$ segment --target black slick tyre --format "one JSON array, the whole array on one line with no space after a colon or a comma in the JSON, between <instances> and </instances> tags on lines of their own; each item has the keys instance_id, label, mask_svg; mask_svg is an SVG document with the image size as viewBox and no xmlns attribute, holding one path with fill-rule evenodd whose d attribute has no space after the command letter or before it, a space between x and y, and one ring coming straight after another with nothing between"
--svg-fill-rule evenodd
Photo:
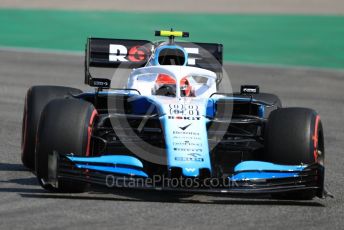
<instances>
[{"instance_id":1,"label":"black slick tyre","mask_svg":"<svg viewBox=\"0 0 344 230\"><path fill-rule=\"evenodd\" d=\"M324 162L324 156L325 152L324 145L324 138L322 124L319 115L313 110L305 108L283 108L272 111L269 117L265 133L265 160L273 163L287 165L300 165L304 164L309 165L317 163L323 166ZM287 198L298 199L312 199L317 193L313 191L302 193L292 193L285 197ZM324 175L323 174L319 177L318 186L323 190L323 181Z\"/></svg>"},{"instance_id":2,"label":"black slick tyre","mask_svg":"<svg viewBox=\"0 0 344 230\"><path fill-rule=\"evenodd\" d=\"M92 126L97 113L94 107L91 103L82 100L72 99L56 99L47 104L43 111L39 124L37 136L36 157L36 175L41 185L47 190L61 192L83 192L87 186L82 183L77 183L66 180L58 180L58 188L53 188L50 184L43 183L49 179L48 172L48 156L55 151L61 154L68 154L72 153L77 156L86 156L90 155L90 141L92 130Z\"/></svg>"},{"instance_id":3,"label":"black slick tyre","mask_svg":"<svg viewBox=\"0 0 344 230\"><path fill-rule=\"evenodd\" d=\"M35 170L35 149L37 129L41 113L43 109L47 103L54 99L68 97L77 94L82 93L82 91L78 89L74 88L58 86L33 86L27 91L25 102L23 114L22 130L21 151L21 156L22 162L24 166L31 170Z\"/></svg>"}]
</instances>

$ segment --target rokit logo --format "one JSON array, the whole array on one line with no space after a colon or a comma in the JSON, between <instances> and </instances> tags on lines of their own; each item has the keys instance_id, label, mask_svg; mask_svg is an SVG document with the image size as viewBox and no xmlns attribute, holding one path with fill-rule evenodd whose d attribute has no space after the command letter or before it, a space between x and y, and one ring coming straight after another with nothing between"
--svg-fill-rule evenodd
<instances>
[{"instance_id":1,"label":"rokit logo","mask_svg":"<svg viewBox=\"0 0 344 230\"><path fill-rule=\"evenodd\" d=\"M183 120L187 120L194 121L199 120L202 118L200 117L196 117L180 116L168 116L168 119Z\"/></svg>"},{"instance_id":2,"label":"rokit logo","mask_svg":"<svg viewBox=\"0 0 344 230\"><path fill-rule=\"evenodd\" d=\"M129 62L127 61L136 62L140 62L144 61L148 59L150 55L150 52L146 47L142 46L134 46L132 47L128 50L126 46L120 45L110 44L109 49L109 61L112 62Z\"/></svg>"},{"instance_id":3,"label":"rokit logo","mask_svg":"<svg viewBox=\"0 0 344 230\"><path fill-rule=\"evenodd\" d=\"M117 44L110 44L109 47L109 61L112 62L139 62L146 61L150 57L151 53L146 47L142 46L134 46L128 49L126 46ZM187 53L196 55L199 54L199 48L184 48ZM196 60L200 58L193 58L189 57L188 60L188 65L196 65Z\"/></svg>"}]
</instances>

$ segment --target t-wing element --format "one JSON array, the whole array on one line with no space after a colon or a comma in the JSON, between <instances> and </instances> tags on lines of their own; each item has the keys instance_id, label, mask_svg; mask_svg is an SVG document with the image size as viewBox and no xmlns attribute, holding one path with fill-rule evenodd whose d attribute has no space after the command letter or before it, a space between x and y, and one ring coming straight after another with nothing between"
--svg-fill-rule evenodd
<instances>
[{"instance_id":1,"label":"t-wing element","mask_svg":"<svg viewBox=\"0 0 344 230\"><path fill-rule=\"evenodd\" d=\"M172 29L169 31L164 30L156 31L155 32L155 36L163 36L168 37L172 36L177 37L189 37L189 32L173 31Z\"/></svg>"},{"instance_id":2,"label":"t-wing element","mask_svg":"<svg viewBox=\"0 0 344 230\"><path fill-rule=\"evenodd\" d=\"M189 32L175 31L174 32L172 28L171 29L170 31L166 30L155 31L155 36L169 37L169 43L172 44L174 43L174 38L177 37L189 37Z\"/></svg>"}]
</instances>

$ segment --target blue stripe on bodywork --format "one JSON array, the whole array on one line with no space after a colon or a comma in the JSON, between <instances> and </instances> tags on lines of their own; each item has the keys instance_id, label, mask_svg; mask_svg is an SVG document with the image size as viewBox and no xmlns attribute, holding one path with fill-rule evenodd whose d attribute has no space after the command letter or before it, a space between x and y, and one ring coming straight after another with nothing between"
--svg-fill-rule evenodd
<instances>
[{"instance_id":1,"label":"blue stripe on bodywork","mask_svg":"<svg viewBox=\"0 0 344 230\"><path fill-rule=\"evenodd\" d=\"M255 180L262 179L275 179L280 178L297 177L301 171L302 171L308 166L304 165L280 165L267 162L259 161L244 161L235 166L234 170L235 174L231 177L229 177L230 180L235 181Z\"/></svg>"},{"instance_id":2,"label":"blue stripe on bodywork","mask_svg":"<svg viewBox=\"0 0 344 230\"><path fill-rule=\"evenodd\" d=\"M101 155L103 156L93 157L86 157L70 156L66 156L67 158L73 162L82 163L97 163L112 164L116 165L116 164L132 166L136 167L143 168L143 165L141 161L136 158L131 156L119 155Z\"/></svg>"},{"instance_id":3,"label":"blue stripe on bodywork","mask_svg":"<svg viewBox=\"0 0 344 230\"><path fill-rule=\"evenodd\" d=\"M97 166L82 164L76 164L76 168L77 167L81 169L86 169L100 171L111 173L127 175L132 177L133 176L144 177L148 177L148 175L142 171L140 170L133 169L127 168L118 167L104 166Z\"/></svg>"},{"instance_id":4,"label":"blue stripe on bodywork","mask_svg":"<svg viewBox=\"0 0 344 230\"><path fill-rule=\"evenodd\" d=\"M299 172L306 168L308 166L304 165L280 165L267 162L259 161L244 161L235 166L234 170L235 172L248 171L288 171L286 172L294 171Z\"/></svg>"},{"instance_id":5,"label":"blue stripe on bodywork","mask_svg":"<svg viewBox=\"0 0 344 230\"><path fill-rule=\"evenodd\" d=\"M298 172L242 172L237 174L236 174L229 178L230 180L235 181L256 180L263 179L272 179L283 178L296 177L298 176Z\"/></svg>"},{"instance_id":6,"label":"blue stripe on bodywork","mask_svg":"<svg viewBox=\"0 0 344 230\"><path fill-rule=\"evenodd\" d=\"M258 116L261 118L263 118L265 114L265 106L264 105L260 105L258 111Z\"/></svg>"},{"instance_id":7,"label":"blue stripe on bodywork","mask_svg":"<svg viewBox=\"0 0 344 230\"><path fill-rule=\"evenodd\" d=\"M208 99L208 101L206 111L206 116L210 118L214 118L215 114L215 104L214 99L210 99L212 98Z\"/></svg>"}]
</instances>

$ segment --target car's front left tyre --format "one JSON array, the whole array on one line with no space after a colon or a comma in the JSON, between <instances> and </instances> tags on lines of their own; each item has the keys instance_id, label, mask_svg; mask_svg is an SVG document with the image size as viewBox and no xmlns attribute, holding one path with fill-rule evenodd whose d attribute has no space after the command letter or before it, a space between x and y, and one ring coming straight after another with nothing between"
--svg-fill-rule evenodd
<instances>
[{"instance_id":1,"label":"car's front left tyre","mask_svg":"<svg viewBox=\"0 0 344 230\"><path fill-rule=\"evenodd\" d=\"M87 186L83 183L78 183L62 179L58 180L58 186L57 188L45 183L49 179L48 160L49 156L55 151L60 154L70 154L72 153L77 156L89 156L91 151L90 148L90 143L93 123L97 113L97 111L91 103L82 100L72 99L56 99L47 104L42 113L38 128L36 152L36 174L39 181L43 188L51 191L66 192L83 192Z\"/></svg>"}]
</instances>

